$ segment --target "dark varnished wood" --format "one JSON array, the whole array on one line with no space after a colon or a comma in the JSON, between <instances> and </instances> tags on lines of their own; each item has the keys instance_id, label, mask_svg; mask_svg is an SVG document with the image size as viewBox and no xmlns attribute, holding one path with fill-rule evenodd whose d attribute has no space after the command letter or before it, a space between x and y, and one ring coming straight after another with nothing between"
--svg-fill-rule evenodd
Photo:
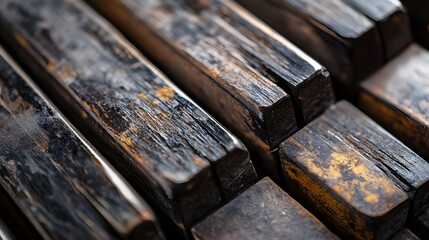
<instances>
[{"instance_id":1,"label":"dark varnished wood","mask_svg":"<svg viewBox=\"0 0 429 240\"><path fill-rule=\"evenodd\" d=\"M390 236L404 225L408 216L415 216L429 205L429 164L362 113L347 102L343 101L330 107L322 116L311 123L283 143L280 148L280 153L286 180L286 187L313 207L328 221L348 236L360 239L385 238Z\"/></svg>"},{"instance_id":2,"label":"dark varnished wood","mask_svg":"<svg viewBox=\"0 0 429 240\"><path fill-rule=\"evenodd\" d=\"M139 196L135 193L115 170L74 130L39 92L6 55L0 48L0 185L11 198L19 209L2 209L2 211L22 211L42 237L46 239L113 239L119 236L138 239L146 237L161 238L154 215ZM2 202L8 197L0 196Z\"/></svg>"},{"instance_id":3,"label":"dark varnished wood","mask_svg":"<svg viewBox=\"0 0 429 240\"><path fill-rule=\"evenodd\" d=\"M414 44L407 49L399 56L370 77L361 84L358 96L358 102L361 109L414 150L427 160L429 161L429 68L427 67L429 63L429 52L418 45Z\"/></svg>"},{"instance_id":4,"label":"dark varnished wood","mask_svg":"<svg viewBox=\"0 0 429 240\"><path fill-rule=\"evenodd\" d=\"M372 21L340 0L327 0L323 1L305 0L235 0L266 22L314 58L322 63L335 78L341 81L341 83L349 85L356 81L361 79L382 65L384 60L383 51L383 46L375 25Z\"/></svg>"},{"instance_id":5,"label":"dark varnished wood","mask_svg":"<svg viewBox=\"0 0 429 240\"><path fill-rule=\"evenodd\" d=\"M337 239L337 237L327 229L324 225L292 198L268 178L264 178L226 205L195 226L192 230L193 234L196 239L206 240L215 239L274 239Z\"/></svg>"},{"instance_id":6,"label":"dark varnished wood","mask_svg":"<svg viewBox=\"0 0 429 240\"><path fill-rule=\"evenodd\" d=\"M416 235L407 228L404 228L395 234L391 239L392 240L421 240Z\"/></svg>"},{"instance_id":7,"label":"dark varnished wood","mask_svg":"<svg viewBox=\"0 0 429 240\"><path fill-rule=\"evenodd\" d=\"M179 90L161 73L150 64L107 23L82 2L71 0L14 0L0 2L2 37L16 52L22 62L28 66L29 70L40 78L40 84L50 93L74 121L110 159L112 163L126 175L141 192L150 197L181 227L188 225L212 208L219 204L222 196L227 197L254 179L256 175L245 148L241 143Z\"/></svg>"},{"instance_id":8,"label":"dark varnished wood","mask_svg":"<svg viewBox=\"0 0 429 240\"><path fill-rule=\"evenodd\" d=\"M384 53L387 60L391 59L397 55L412 42L412 38L410 25L408 15L399 0L372 0L371 2L359 0L341 0L351 6L372 20L376 25L384 46Z\"/></svg>"},{"instance_id":9,"label":"dark varnished wood","mask_svg":"<svg viewBox=\"0 0 429 240\"><path fill-rule=\"evenodd\" d=\"M244 11L235 3L229 0L213 1L211 5L196 12L182 1L172 0L146 0L142 1L130 0L115 0L107 2L102 0L88 0L118 27L181 86L185 89L239 136L260 159L271 158L270 152L278 147L279 143L292 134L297 129L293 106L294 105L298 123L303 124L309 122L321 113L332 103L334 98L329 76L325 69L289 42ZM263 159L262 164L272 173L276 171L274 161ZM192 6L201 2L188 0Z\"/></svg>"}]
</instances>

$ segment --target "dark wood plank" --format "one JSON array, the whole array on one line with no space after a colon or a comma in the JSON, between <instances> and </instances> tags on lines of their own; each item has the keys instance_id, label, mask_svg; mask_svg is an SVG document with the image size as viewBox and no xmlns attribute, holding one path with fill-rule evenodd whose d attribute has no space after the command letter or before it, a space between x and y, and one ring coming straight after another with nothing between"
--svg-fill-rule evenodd
<instances>
[{"instance_id":1,"label":"dark wood plank","mask_svg":"<svg viewBox=\"0 0 429 240\"><path fill-rule=\"evenodd\" d=\"M429 205L429 164L362 113L347 102L343 101L330 107L322 116L311 123L283 143L280 148L280 152L285 178L286 187L309 204L330 223L337 227L339 231L356 238L382 238L389 237L404 225L408 216L415 216Z\"/></svg>"},{"instance_id":2,"label":"dark wood plank","mask_svg":"<svg viewBox=\"0 0 429 240\"><path fill-rule=\"evenodd\" d=\"M193 234L196 239L206 240L213 239L281 239L338 239L335 235L328 230L323 224L273 182L268 178L264 178L226 205L208 217L192 229Z\"/></svg>"},{"instance_id":3,"label":"dark wood plank","mask_svg":"<svg viewBox=\"0 0 429 240\"><path fill-rule=\"evenodd\" d=\"M18 0L0 2L0 9L2 36L32 73L40 77L40 83L62 107L87 136L110 158L111 162L131 180L136 188L150 197L182 228L189 224L220 203L221 195L227 197L257 177L245 147L233 136L194 103L146 60L105 21L82 2L71 0Z\"/></svg>"},{"instance_id":4,"label":"dark wood plank","mask_svg":"<svg viewBox=\"0 0 429 240\"><path fill-rule=\"evenodd\" d=\"M363 78L383 64L384 60L383 49L383 45L376 28L375 24L365 16L353 9L340 0L327 0L323 1L305 0L261 0L257 1L245 0L235 0L266 22L275 29L285 36L291 41L325 66L331 74L343 84L349 85Z\"/></svg>"},{"instance_id":5,"label":"dark wood plank","mask_svg":"<svg viewBox=\"0 0 429 240\"><path fill-rule=\"evenodd\" d=\"M216 1L209 7L196 12L189 8L183 1L171 0L145 0L141 1L129 0L116 0L110 1L88 0L118 27L174 80L238 135L260 159L270 159L270 151L277 148L279 143L296 131L296 127L293 106L297 115L297 122L302 125L312 120L322 112L333 102L334 98L329 76L325 69L297 48L242 9L235 3L228 0ZM274 161L266 160L261 163L272 172L276 170ZM186 2L200 2L190 0Z\"/></svg>"},{"instance_id":6,"label":"dark wood plank","mask_svg":"<svg viewBox=\"0 0 429 240\"><path fill-rule=\"evenodd\" d=\"M10 231L3 221L0 218L0 240L14 240L15 238Z\"/></svg>"},{"instance_id":7,"label":"dark wood plank","mask_svg":"<svg viewBox=\"0 0 429 240\"><path fill-rule=\"evenodd\" d=\"M119 236L138 239L146 237L161 238L154 215L145 203L123 179L70 125L34 86L0 48L0 185L13 200L19 209L5 209L1 211L22 211L34 226L41 236L46 239L113 239ZM6 197L0 196L2 200Z\"/></svg>"},{"instance_id":8,"label":"dark wood plank","mask_svg":"<svg viewBox=\"0 0 429 240\"><path fill-rule=\"evenodd\" d=\"M406 228L405 228L401 230L392 237L391 240L421 240L415 234L408 229Z\"/></svg>"},{"instance_id":9,"label":"dark wood plank","mask_svg":"<svg viewBox=\"0 0 429 240\"><path fill-rule=\"evenodd\" d=\"M411 46L399 56L370 77L361 84L358 96L358 103L361 109L423 157L429 161L429 70L427 66L429 63L429 52L416 44Z\"/></svg>"},{"instance_id":10,"label":"dark wood plank","mask_svg":"<svg viewBox=\"0 0 429 240\"><path fill-rule=\"evenodd\" d=\"M374 0L370 2L355 0L341 0L351 6L366 16L374 22L375 22L384 46L384 53L387 60L391 59L397 55L412 42L412 37L409 19L407 14L403 6L399 0Z\"/></svg>"}]
</instances>

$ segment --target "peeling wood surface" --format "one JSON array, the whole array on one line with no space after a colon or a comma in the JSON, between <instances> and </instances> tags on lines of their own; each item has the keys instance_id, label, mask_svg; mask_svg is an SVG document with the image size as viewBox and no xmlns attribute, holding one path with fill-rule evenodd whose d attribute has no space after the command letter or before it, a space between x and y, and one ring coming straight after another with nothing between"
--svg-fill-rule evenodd
<instances>
[{"instance_id":1,"label":"peeling wood surface","mask_svg":"<svg viewBox=\"0 0 429 240\"><path fill-rule=\"evenodd\" d=\"M46 239L110 239L120 237L139 238L144 237L163 238L158 231L156 220L152 212L114 169L82 139L58 113L34 87L30 81L10 61L4 52L0 50L0 184L34 226L42 237ZM12 209L1 211L14 211Z\"/></svg>"},{"instance_id":2,"label":"peeling wood surface","mask_svg":"<svg viewBox=\"0 0 429 240\"><path fill-rule=\"evenodd\" d=\"M421 240L415 234L408 229L406 228L405 228L401 230L392 237L391 240Z\"/></svg>"},{"instance_id":3,"label":"peeling wood surface","mask_svg":"<svg viewBox=\"0 0 429 240\"><path fill-rule=\"evenodd\" d=\"M88 0L92 4L110 20L156 63L159 67L239 136L259 158L270 158L270 151L276 148L279 143L296 131L296 119L300 125L308 122L323 112L334 100L330 79L325 69L286 40L229 0L213 1L212 5L197 12L187 7L183 1L171 0L164 1L158 0L116 0L110 1ZM261 162L271 173L275 171L274 161L265 160Z\"/></svg>"},{"instance_id":4,"label":"peeling wood surface","mask_svg":"<svg viewBox=\"0 0 429 240\"><path fill-rule=\"evenodd\" d=\"M359 105L365 112L429 162L429 71L427 67L429 63L429 52L416 44L413 44L399 56L362 83L360 86L358 101Z\"/></svg>"},{"instance_id":5,"label":"peeling wood surface","mask_svg":"<svg viewBox=\"0 0 429 240\"><path fill-rule=\"evenodd\" d=\"M244 146L179 90L163 75L150 64L105 21L80 1L66 0L17 0L0 2L2 38L14 49L20 58L39 79L41 84L47 92L51 93L70 118L83 129L89 129L87 133L102 152L108 154L113 164L132 180L137 189L154 199L179 226L185 227L221 202L221 196L228 196L257 177Z\"/></svg>"},{"instance_id":6,"label":"peeling wood surface","mask_svg":"<svg viewBox=\"0 0 429 240\"><path fill-rule=\"evenodd\" d=\"M324 225L273 182L268 178L264 178L226 205L195 226L192 230L195 238L203 240L216 239L301 239L338 239L334 234L327 229Z\"/></svg>"},{"instance_id":7,"label":"peeling wood surface","mask_svg":"<svg viewBox=\"0 0 429 240\"><path fill-rule=\"evenodd\" d=\"M341 0L363 14L373 21L376 25L384 46L384 53L387 60L391 59L397 55L412 42L412 38L410 24L408 16L404 8L399 0L374 0L370 2L357 0Z\"/></svg>"},{"instance_id":8,"label":"peeling wood surface","mask_svg":"<svg viewBox=\"0 0 429 240\"><path fill-rule=\"evenodd\" d=\"M324 1L304 0L261 0L257 1L249 0L238 0L236 1L266 22L303 50L313 57L325 66L332 75L343 83L349 85L356 81L361 79L382 65L384 61L383 50L383 46L374 23L366 17L345 4L340 0L328 0Z\"/></svg>"},{"instance_id":9,"label":"peeling wood surface","mask_svg":"<svg viewBox=\"0 0 429 240\"><path fill-rule=\"evenodd\" d=\"M385 238L390 236L398 230L405 224L408 213L413 217L428 206L429 164L380 127L374 122L347 102L343 101L333 106L320 117L308 125L283 143L280 148L280 156L286 180L286 187L309 204L328 221L337 227L339 231L352 237L360 239ZM407 213L410 205L411 212Z\"/></svg>"}]
</instances>

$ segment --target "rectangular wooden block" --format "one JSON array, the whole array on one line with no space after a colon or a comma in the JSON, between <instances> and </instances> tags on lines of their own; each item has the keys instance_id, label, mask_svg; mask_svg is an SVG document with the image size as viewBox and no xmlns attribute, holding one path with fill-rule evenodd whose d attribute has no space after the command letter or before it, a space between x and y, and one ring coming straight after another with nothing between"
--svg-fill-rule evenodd
<instances>
[{"instance_id":1,"label":"rectangular wooden block","mask_svg":"<svg viewBox=\"0 0 429 240\"><path fill-rule=\"evenodd\" d=\"M286 187L310 205L328 221L346 235L354 238L377 239L387 238L404 226L408 216L415 216L429 205L429 164L345 100L332 106L320 117L295 134L280 146L280 155L285 176Z\"/></svg>"},{"instance_id":2,"label":"rectangular wooden block","mask_svg":"<svg viewBox=\"0 0 429 240\"><path fill-rule=\"evenodd\" d=\"M319 115L334 101L334 97L329 76L325 69L293 45L252 16L231 0L216 1L197 11L189 6L201 5L201 1L153 0L115 0L111 1L89 0L89 2L109 19L175 81L200 102L240 137L254 154L260 158L263 165L272 173L277 170L270 152L276 149L281 142L297 130L297 125L304 125ZM194 2L188 6L186 2Z\"/></svg>"},{"instance_id":3,"label":"rectangular wooden block","mask_svg":"<svg viewBox=\"0 0 429 240\"><path fill-rule=\"evenodd\" d=\"M219 239L223 239L227 240L232 239L338 239L335 235L328 230L323 224L273 182L268 178L264 178L223 207L211 215L195 226L192 230L194 237L199 240Z\"/></svg>"},{"instance_id":4,"label":"rectangular wooden block","mask_svg":"<svg viewBox=\"0 0 429 240\"><path fill-rule=\"evenodd\" d=\"M416 152L429 161L429 70L427 67L429 63L429 52L416 44L413 44L399 56L390 62L377 72L361 83L358 95L358 103L360 108L365 112Z\"/></svg>"},{"instance_id":5,"label":"rectangular wooden block","mask_svg":"<svg viewBox=\"0 0 429 240\"><path fill-rule=\"evenodd\" d=\"M82 2L71 0L14 0L0 2L0 15L1 37L7 42L33 74L37 76L41 85L45 88L73 121L113 163L119 169L130 179L138 190L152 198L181 228L185 227L220 203L222 197L227 197L257 177L246 148L233 136L184 94L154 67L103 19Z\"/></svg>"},{"instance_id":6,"label":"rectangular wooden block","mask_svg":"<svg viewBox=\"0 0 429 240\"><path fill-rule=\"evenodd\" d=\"M350 85L363 78L382 65L384 61L383 44L376 27L372 21L340 0L327 0L323 1L305 0L261 0L257 1L249 0L235 0L266 22L299 47L326 67L333 77L338 80L343 84Z\"/></svg>"},{"instance_id":7,"label":"rectangular wooden block","mask_svg":"<svg viewBox=\"0 0 429 240\"><path fill-rule=\"evenodd\" d=\"M145 237L159 239L163 238L159 231L155 217L147 205L111 166L71 126L45 98L28 78L10 59L0 48L0 185L7 196L0 196L0 202L10 197L16 205L17 209L2 209L2 215L7 211L19 211L25 215L43 239L112 239L120 237L140 239Z\"/></svg>"},{"instance_id":8,"label":"rectangular wooden block","mask_svg":"<svg viewBox=\"0 0 429 240\"><path fill-rule=\"evenodd\" d=\"M421 240L416 235L407 228L405 228L401 230L392 237L391 240Z\"/></svg>"},{"instance_id":9,"label":"rectangular wooden block","mask_svg":"<svg viewBox=\"0 0 429 240\"><path fill-rule=\"evenodd\" d=\"M341 0L363 14L373 21L376 25L384 46L384 53L387 60L391 59L397 55L412 42L412 36L408 14L399 0L374 0L370 2L358 0Z\"/></svg>"}]
</instances>

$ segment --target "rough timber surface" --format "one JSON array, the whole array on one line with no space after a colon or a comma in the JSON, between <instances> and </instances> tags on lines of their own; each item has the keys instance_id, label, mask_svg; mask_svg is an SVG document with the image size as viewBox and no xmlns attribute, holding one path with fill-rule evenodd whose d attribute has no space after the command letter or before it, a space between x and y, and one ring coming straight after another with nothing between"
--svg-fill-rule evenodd
<instances>
[{"instance_id":1,"label":"rough timber surface","mask_svg":"<svg viewBox=\"0 0 429 240\"><path fill-rule=\"evenodd\" d=\"M268 178L264 178L226 205L195 226L192 230L195 238L199 240L206 240L217 239L221 240L238 239L315 239L338 239L335 235L328 230L324 225L273 182Z\"/></svg>"},{"instance_id":2,"label":"rough timber surface","mask_svg":"<svg viewBox=\"0 0 429 240\"><path fill-rule=\"evenodd\" d=\"M228 0L212 1L211 5L196 12L180 0L145 0L141 1L129 0L115 0L107 2L100 0L87 0L110 20L164 70L174 80L245 141L251 150L257 151L262 158L296 130L293 106L298 124L307 123L323 112L334 100L330 79L325 69L289 42L242 9L235 3ZM265 163L266 168L273 170L273 163Z\"/></svg>"},{"instance_id":3,"label":"rough timber surface","mask_svg":"<svg viewBox=\"0 0 429 240\"><path fill-rule=\"evenodd\" d=\"M344 84L350 84L361 79L382 65L384 61L383 48L382 42L375 26L373 22L363 15L347 5L340 0L327 0L323 1L305 0L261 0L257 1L249 0L235 0L266 22L307 53L324 65L333 76Z\"/></svg>"},{"instance_id":4,"label":"rough timber surface","mask_svg":"<svg viewBox=\"0 0 429 240\"><path fill-rule=\"evenodd\" d=\"M372 20L376 25L384 46L384 53L387 60L391 59L397 55L407 46L412 43L412 38L410 24L407 12L406 11L399 0L374 0L370 2L358 0L341 0L353 7Z\"/></svg>"},{"instance_id":5,"label":"rough timber surface","mask_svg":"<svg viewBox=\"0 0 429 240\"><path fill-rule=\"evenodd\" d=\"M70 0L16 0L0 2L0 21L2 38L15 50L21 61L28 66L29 70L40 79L40 83L53 97L71 119L83 129L100 150L110 157L112 163L132 180L134 186L157 202L172 219L181 227L185 227L209 210L219 204L222 196L228 196L256 177L253 166L243 145L172 84L169 80L151 65L104 20L82 2Z\"/></svg>"},{"instance_id":6,"label":"rough timber surface","mask_svg":"<svg viewBox=\"0 0 429 240\"><path fill-rule=\"evenodd\" d=\"M416 44L413 44L400 55L366 80L361 83L358 98L359 107L365 112L416 152L429 161L429 71L428 67L429 61L429 52Z\"/></svg>"},{"instance_id":7,"label":"rough timber surface","mask_svg":"<svg viewBox=\"0 0 429 240\"><path fill-rule=\"evenodd\" d=\"M383 239L389 237L404 225L408 216L414 217L428 206L429 178L429 164L362 113L347 102L343 101L333 106L320 117L308 125L283 143L280 148L280 153L288 189L292 189L298 196L311 205L332 224L336 226L340 232L355 238Z\"/></svg>"},{"instance_id":8,"label":"rough timber surface","mask_svg":"<svg viewBox=\"0 0 429 240\"><path fill-rule=\"evenodd\" d=\"M46 100L33 85L0 49L0 185L13 200L19 209L2 209L2 211L22 211L44 239L114 239L120 236L130 238L161 238L154 215L148 207L108 163L83 140ZM2 202L6 196L0 196Z\"/></svg>"}]
</instances>

